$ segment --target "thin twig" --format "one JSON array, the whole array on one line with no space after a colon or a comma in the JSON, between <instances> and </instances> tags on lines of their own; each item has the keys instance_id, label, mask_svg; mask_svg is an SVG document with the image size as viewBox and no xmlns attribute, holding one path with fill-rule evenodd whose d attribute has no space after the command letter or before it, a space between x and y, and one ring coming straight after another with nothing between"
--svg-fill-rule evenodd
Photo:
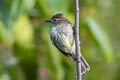
<instances>
[{"instance_id":1,"label":"thin twig","mask_svg":"<svg viewBox=\"0 0 120 80\"><path fill-rule=\"evenodd\" d=\"M77 80L82 80L81 67L81 63L80 59L81 55L80 48L79 33L79 4L78 0L75 0L75 38L76 50L77 62L76 60L77 72Z\"/></svg>"}]
</instances>

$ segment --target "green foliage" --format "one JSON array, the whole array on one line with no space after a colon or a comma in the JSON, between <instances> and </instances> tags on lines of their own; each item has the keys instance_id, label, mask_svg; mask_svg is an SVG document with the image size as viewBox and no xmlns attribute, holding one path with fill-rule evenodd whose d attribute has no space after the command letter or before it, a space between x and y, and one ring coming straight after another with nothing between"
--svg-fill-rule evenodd
<instances>
[{"instance_id":1,"label":"green foliage","mask_svg":"<svg viewBox=\"0 0 120 80\"><path fill-rule=\"evenodd\" d=\"M51 16L59 12L60 12L64 13L67 18L72 22L74 23L74 16L75 12L74 5L74 0L19 0L0 0L0 80L75 80L76 72L76 65L74 61L70 61L68 58L61 54L60 53L52 44L50 40L49 34L50 24L45 23L44 20L51 18ZM120 29L119 24L120 17L119 13L120 13L119 9L120 1L118 0L105 0L107 1L99 0L80 0L80 35L81 47L82 53L90 65L92 69L83 76L83 80L119 80L120 78L118 74L119 74L120 69L119 65L120 55L119 56L120 51L119 46L120 48L120 42L119 44L120 39L119 35Z\"/></svg>"}]
</instances>

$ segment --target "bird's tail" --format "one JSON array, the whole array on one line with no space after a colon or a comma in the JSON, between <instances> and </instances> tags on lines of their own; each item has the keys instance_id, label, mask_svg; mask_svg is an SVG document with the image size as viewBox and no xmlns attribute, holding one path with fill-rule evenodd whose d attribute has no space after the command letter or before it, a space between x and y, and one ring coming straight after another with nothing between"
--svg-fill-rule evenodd
<instances>
[{"instance_id":1,"label":"bird's tail","mask_svg":"<svg viewBox=\"0 0 120 80\"><path fill-rule=\"evenodd\" d=\"M81 73L84 74L85 72L90 70L90 66L89 65L83 56L81 56ZM72 56L72 60L73 58L76 62L77 60L78 59L74 56Z\"/></svg>"},{"instance_id":2,"label":"bird's tail","mask_svg":"<svg viewBox=\"0 0 120 80\"><path fill-rule=\"evenodd\" d=\"M81 63L81 73L84 74L85 72L90 70L90 66L89 65L83 56L81 54L81 59L80 57ZM71 55L66 55L71 59L77 61L77 57L74 55L75 56Z\"/></svg>"},{"instance_id":3,"label":"bird's tail","mask_svg":"<svg viewBox=\"0 0 120 80\"><path fill-rule=\"evenodd\" d=\"M90 70L90 66L89 65L83 56L81 56L81 73L84 74L85 72Z\"/></svg>"}]
</instances>

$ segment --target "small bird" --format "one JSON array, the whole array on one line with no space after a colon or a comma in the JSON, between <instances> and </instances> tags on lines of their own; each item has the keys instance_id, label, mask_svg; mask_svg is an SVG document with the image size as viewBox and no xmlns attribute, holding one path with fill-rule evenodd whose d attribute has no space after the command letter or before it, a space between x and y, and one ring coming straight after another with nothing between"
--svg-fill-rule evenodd
<instances>
[{"instance_id":1,"label":"small bird","mask_svg":"<svg viewBox=\"0 0 120 80\"><path fill-rule=\"evenodd\" d=\"M57 13L57 14L53 16L50 20L46 20L46 22L48 22L52 24L52 26L50 30L50 34L51 40L52 42L59 51L70 58L71 59L76 61L76 57L75 44L75 32L74 25L64 16L65 15L61 13ZM83 56L81 56L81 59L80 57L82 63L81 67L81 71L83 75L85 72L90 70L89 64L87 62Z\"/></svg>"}]
</instances>

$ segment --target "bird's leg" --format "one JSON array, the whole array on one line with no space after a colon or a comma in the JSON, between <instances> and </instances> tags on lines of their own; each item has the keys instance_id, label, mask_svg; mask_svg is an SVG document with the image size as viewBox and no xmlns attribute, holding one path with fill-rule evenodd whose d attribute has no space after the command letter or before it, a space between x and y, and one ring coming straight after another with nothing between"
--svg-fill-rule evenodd
<instances>
[{"instance_id":1,"label":"bird's leg","mask_svg":"<svg viewBox=\"0 0 120 80\"><path fill-rule=\"evenodd\" d=\"M80 62L81 60L81 58L79 58L76 56L72 56L72 57L76 62Z\"/></svg>"}]
</instances>

